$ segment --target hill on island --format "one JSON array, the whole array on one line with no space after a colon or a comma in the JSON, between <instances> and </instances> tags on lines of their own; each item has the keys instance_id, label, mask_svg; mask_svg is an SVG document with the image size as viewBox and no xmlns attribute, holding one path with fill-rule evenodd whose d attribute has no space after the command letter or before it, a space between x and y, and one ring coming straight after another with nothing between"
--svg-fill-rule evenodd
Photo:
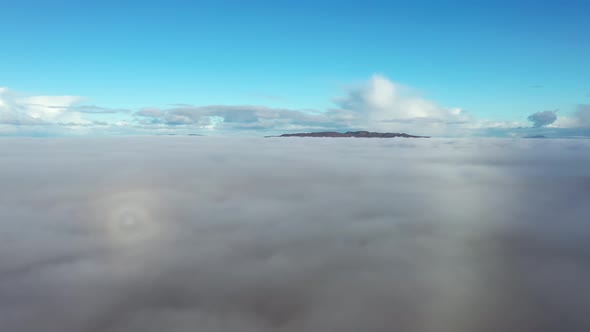
<instances>
[{"instance_id":1,"label":"hill on island","mask_svg":"<svg viewBox=\"0 0 590 332\"><path fill-rule=\"evenodd\" d=\"M393 138L397 137L410 138L429 138L429 136L419 136L411 135L404 133L384 133L364 131L350 131L345 133L335 132L319 132L301 133L297 133L283 134L279 136L267 136L270 137L334 137L339 138L344 137L367 138Z\"/></svg>"}]
</instances>

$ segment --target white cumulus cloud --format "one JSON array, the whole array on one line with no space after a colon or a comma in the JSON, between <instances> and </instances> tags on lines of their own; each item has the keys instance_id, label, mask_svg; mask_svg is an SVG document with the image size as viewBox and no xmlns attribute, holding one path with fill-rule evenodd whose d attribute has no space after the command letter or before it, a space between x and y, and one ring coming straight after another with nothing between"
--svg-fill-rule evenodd
<instances>
[{"instance_id":1,"label":"white cumulus cloud","mask_svg":"<svg viewBox=\"0 0 590 332\"><path fill-rule=\"evenodd\" d=\"M34 95L24 95L4 87L0 89L0 123L16 125L26 125L77 124L86 124L90 122L83 119L79 112L68 111L69 109L83 101L83 97L66 95L58 96Z\"/></svg>"},{"instance_id":2,"label":"white cumulus cloud","mask_svg":"<svg viewBox=\"0 0 590 332\"><path fill-rule=\"evenodd\" d=\"M340 108L356 113L358 124L366 126L370 130L388 131L392 130L396 131L411 130L423 134L435 132L440 133L448 132L458 125L465 125L473 121L472 117L460 108L446 108L420 96L410 88L398 83L394 82L382 75L374 75L364 84L350 89L345 96L333 99Z\"/></svg>"}]
</instances>

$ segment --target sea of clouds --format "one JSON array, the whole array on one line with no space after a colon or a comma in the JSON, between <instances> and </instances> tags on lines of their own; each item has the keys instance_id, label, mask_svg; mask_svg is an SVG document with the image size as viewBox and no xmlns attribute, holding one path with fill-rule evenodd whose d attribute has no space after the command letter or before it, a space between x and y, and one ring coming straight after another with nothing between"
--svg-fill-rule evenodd
<instances>
[{"instance_id":1,"label":"sea of clouds","mask_svg":"<svg viewBox=\"0 0 590 332\"><path fill-rule=\"evenodd\" d=\"M0 140L0 331L42 332L228 332L316 332L339 331L459 332L590 331L590 140L477 139L368 139L157 137L130 138L4 138Z\"/></svg>"}]
</instances>

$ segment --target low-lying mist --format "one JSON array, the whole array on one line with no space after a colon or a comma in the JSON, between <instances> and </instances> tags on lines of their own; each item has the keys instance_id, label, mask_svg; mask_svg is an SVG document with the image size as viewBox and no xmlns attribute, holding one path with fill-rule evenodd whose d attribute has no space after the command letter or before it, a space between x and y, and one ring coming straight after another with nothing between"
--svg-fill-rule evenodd
<instances>
[{"instance_id":1,"label":"low-lying mist","mask_svg":"<svg viewBox=\"0 0 590 332\"><path fill-rule=\"evenodd\" d=\"M370 139L145 137L141 138L65 139L0 139L0 331L31 332L229 332L316 332L339 331L457 332L590 331L590 140L458 139Z\"/></svg>"}]
</instances>

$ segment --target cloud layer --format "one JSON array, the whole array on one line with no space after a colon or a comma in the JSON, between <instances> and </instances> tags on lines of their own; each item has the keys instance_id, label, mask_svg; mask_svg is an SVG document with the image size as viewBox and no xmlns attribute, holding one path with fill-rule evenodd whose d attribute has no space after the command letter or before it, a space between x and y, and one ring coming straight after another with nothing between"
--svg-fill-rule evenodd
<instances>
[{"instance_id":1,"label":"cloud layer","mask_svg":"<svg viewBox=\"0 0 590 332\"><path fill-rule=\"evenodd\" d=\"M227 130L245 130L252 129L270 131L372 130L379 131L411 132L415 134L444 135L468 128L476 121L460 108L447 109L419 96L409 88L394 82L381 75L374 75L365 83L349 88L344 95L333 99L337 107L322 112L267 108L262 106L235 106L217 105L200 107L187 105L168 109L146 108L135 113L141 123L174 126L191 125L210 129Z\"/></svg>"},{"instance_id":2,"label":"cloud layer","mask_svg":"<svg viewBox=\"0 0 590 332\"><path fill-rule=\"evenodd\" d=\"M590 327L588 281L590 277L589 191L590 145L586 140L432 139L257 139L152 137L121 139L2 139L0 174L0 331L88 332L225 331L345 331L458 332L587 331Z\"/></svg>"},{"instance_id":3,"label":"cloud layer","mask_svg":"<svg viewBox=\"0 0 590 332\"><path fill-rule=\"evenodd\" d=\"M531 114L527 119L533 123L533 128L529 128L524 122L493 121L476 118L459 107L444 107L422 96L411 88L393 81L382 75L374 75L365 82L346 89L341 96L332 99L335 107L323 110L314 110L275 108L258 105L199 105L175 104L170 107L148 107L137 110L104 107L84 104L84 99L76 96L33 96L20 94L5 88L0 88L0 135L101 135L124 134L197 134L229 136L234 135L264 135L302 131L336 131L367 130L387 132L403 132L420 135L449 137L474 136L523 136L546 133L554 137L577 136L590 136L590 115L589 105L579 105L574 113L557 116L557 111L541 111Z\"/></svg>"}]
</instances>

